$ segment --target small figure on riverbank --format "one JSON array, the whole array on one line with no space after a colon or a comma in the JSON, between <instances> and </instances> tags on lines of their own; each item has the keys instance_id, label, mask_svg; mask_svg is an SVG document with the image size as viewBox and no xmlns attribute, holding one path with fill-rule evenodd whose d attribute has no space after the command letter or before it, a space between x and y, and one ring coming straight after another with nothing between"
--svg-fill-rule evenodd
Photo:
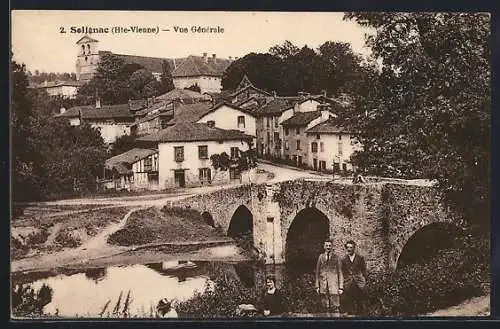
<instances>
[{"instance_id":1,"label":"small figure on riverbank","mask_svg":"<svg viewBox=\"0 0 500 329\"><path fill-rule=\"evenodd\" d=\"M266 291L263 298L263 316L277 316L282 314L284 310L283 303L283 299L280 291L276 287L276 282L274 277L270 276L266 278Z\"/></svg>"},{"instance_id":2,"label":"small figure on riverbank","mask_svg":"<svg viewBox=\"0 0 500 329\"><path fill-rule=\"evenodd\" d=\"M322 306L325 312L332 312L339 313L340 309L340 296L343 292L343 277L340 258L333 252L333 245L331 240L324 240L324 248L325 252L319 255L316 267L316 275L315 286L318 294L319 294Z\"/></svg>"},{"instance_id":3,"label":"small figure on riverbank","mask_svg":"<svg viewBox=\"0 0 500 329\"><path fill-rule=\"evenodd\" d=\"M364 315L365 310L364 309L366 297L365 289L367 281L367 272L366 263L364 257L359 254L355 251L356 247L356 243L352 240L346 242L345 246L347 254L343 258L341 262L344 281L344 286L345 290L342 296L342 307L344 311L351 315Z\"/></svg>"},{"instance_id":4,"label":"small figure on riverbank","mask_svg":"<svg viewBox=\"0 0 500 329\"><path fill-rule=\"evenodd\" d=\"M357 171L354 173L353 182L352 180L353 184L356 184L365 183L365 180L363 176Z\"/></svg>"},{"instance_id":5,"label":"small figure on riverbank","mask_svg":"<svg viewBox=\"0 0 500 329\"><path fill-rule=\"evenodd\" d=\"M157 306L157 313L161 316L159 317L168 318L178 318L178 315L175 309L172 307L172 303L165 298L162 298L164 299L160 300Z\"/></svg>"}]
</instances>

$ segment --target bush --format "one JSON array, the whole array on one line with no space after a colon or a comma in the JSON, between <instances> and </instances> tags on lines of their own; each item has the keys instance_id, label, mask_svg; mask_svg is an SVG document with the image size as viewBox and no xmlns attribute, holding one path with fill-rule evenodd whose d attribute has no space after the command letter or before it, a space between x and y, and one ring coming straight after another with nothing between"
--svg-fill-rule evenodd
<instances>
[{"instance_id":1,"label":"bush","mask_svg":"<svg viewBox=\"0 0 500 329\"><path fill-rule=\"evenodd\" d=\"M421 315L439 309L459 304L466 299L486 293L484 286L488 287L489 275L488 242L481 239L467 242L462 248L442 250L435 256L423 263L411 264L399 269L395 273L381 276L372 280L367 287L367 292L371 303L370 308L381 314L367 314L371 316L385 315L390 316L410 316ZM382 304L382 309L373 306L380 300Z\"/></svg>"},{"instance_id":2,"label":"bush","mask_svg":"<svg viewBox=\"0 0 500 329\"><path fill-rule=\"evenodd\" d=\"M44 315L43 308L46 305L51 302L53 293L52 289L48 286L44 284L37 292L31 286L19 285L15 287L12 292L12 311L13 315L17 317L36 316L40 316Z\"/></svg>"},{"instance_id":3,"label":"bush","mask_svg":"<svg viewBox=\"0 0 500 329\"><path fill-rule=\"evenodd\" d=\"M57 235L54 241L63 247L75 248L81 245L81 241L78 236L73 235L70 230L61 230Z\"/></svg>"}]
</instances>

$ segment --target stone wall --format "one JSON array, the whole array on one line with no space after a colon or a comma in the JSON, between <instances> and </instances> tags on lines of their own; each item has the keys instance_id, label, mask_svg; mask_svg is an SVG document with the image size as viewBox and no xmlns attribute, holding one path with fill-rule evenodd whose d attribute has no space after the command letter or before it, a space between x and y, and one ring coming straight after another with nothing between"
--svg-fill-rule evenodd
<instances>
[{"instance_id":1,"label":"stone wall","mask_svg":"<svg viewBox=\"0 0 500 329\"><path fill-rule=\"evenodd\" d=\"M440 204L438 192L432 187L395 183L380 183L353 185L322 181L295 180L268 185L245 185L196 196L181 201L171 202L172 206L188 207L196 209L201 212L208 211L212 216L216 224L226 233L235 210L241 205L247 206L253 216L253 230L255 246L261 253L268 263L283 263L285 259L287 234L294 219L300 211L312 207L320 211L329 219L330 227L329 233L338 254L344 255L344 245L347 240L352 239L357 242L359 252L364 255L370 272L382 272L394 270L399 256L408 239L420 229L429 224L437 222L454 222L460 227L463 223L449 216ZM275 242L270 246L271 235Z\"/></svg>"}]
</instances>

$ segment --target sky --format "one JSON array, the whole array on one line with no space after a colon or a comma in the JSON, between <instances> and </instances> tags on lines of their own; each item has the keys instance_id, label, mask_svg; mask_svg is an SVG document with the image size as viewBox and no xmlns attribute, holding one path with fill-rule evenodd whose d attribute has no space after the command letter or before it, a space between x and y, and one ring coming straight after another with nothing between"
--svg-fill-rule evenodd
<instances>
[{"instance_id":1,"label":"sky","mask_svg":"<svg viewBox=\"0 0 500 329\"><path fill-rule=\"evenodd\" d=\"M251 52L267 52L270 47L288 40L300 47L306 45L312 48L316 48L326 41L338 41L350 43L354 51L366 55L371 51L364 46L365 34L372 31L359 27L355 22L342 20L343 12L320 13L316 12L184 12L164 11L158 12L134 11L64 11L16 10L12 12L11 33L12 50L16 61L24 63L29 71L54 72L74 72L77 52L76 42L85 34L76 30L72 34L71 27L75 29L84 27L101 28L108 28L108 33L89 34L99 41L99 50L107 50L115 53L170 58L178 58L190 55L215 54L218 58L241 57ZM158 28L159 33L112 33L112 27L128 28L132 26ZM193 33L191 29L199 26L225 29L223 33ZM174 32L176 26L188 29L188 33ZM66 32L61 34L61 28Z\"/></svg>"}]
</instances>

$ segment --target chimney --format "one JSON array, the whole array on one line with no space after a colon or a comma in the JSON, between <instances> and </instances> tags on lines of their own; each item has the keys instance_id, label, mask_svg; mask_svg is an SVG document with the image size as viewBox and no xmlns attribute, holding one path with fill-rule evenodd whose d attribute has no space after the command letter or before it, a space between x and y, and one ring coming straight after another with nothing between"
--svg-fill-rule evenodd
<instances>
[{"instance_id":1,"label":"chimney","mask_svg":"<svg viewBox=\"0 0 500 329\"><path fill-rule=\"evenodd\" d=\"M173 68L175 71L176 67L176 62L174 57L173 59Z\"/></svg>"},{"instance_id":2,"label":"chimney","mask_svg":"<svg viewBox=\"0 0 500 329\"><path fill-rule=\"evenodd\" d=\"M48 82L46 79L44 82L44 86L47 87L48 86Z\"/></svg>"},{"instance_id":3,"label":"chimney","mask_svg":"<svg viewBox=\"0 0 500 329\"><path fill-rule=\"evenodd\" d=\"M101 108L101 104L100 97L97 97L96 99L96 103L95 107L96 109L100 109Z\"/></svg>"},{"instance_id":4,"label":"chimney","mask_svg":"<svg viewBox=\"0 0 500 329\"><path fill-rule=\"evenodd\" d=\"M238 60L239 58L240 57L235 57L235 60Z\"/></svg>"},{"instance_id":5,"label":"chimney","mask_svg":"<svg viewBox=\"0 0 500 329\"><path fill-rule=\"evenodd\" d=\"M62 114L66 112L66 109L63 107L61 107L60 110L60 114Z\"/></svg>"},{"instance_id":6,"label":"chimney","mask_svg":"<svg viewBox=\"0 0 500 329\"><path fill-rule=\"evenodd\" d=\"M207 123L208 127L213 128L215 126L215 122L211 120L209 121L207 121Z\"/></svg>"},{"instance_id":7,"label":"chimney","mask_svg":"<svg viewBox=\"0 0 500 329\"><path fill-rule=\"evenodd\" d=\"M273 90L272 94L273 92L273 97L276 98L277 94L275 90Z\"/></svg>"},{"instance_id":8,"label":"chimney","mask_svg":"<svg viewBox=\"0 0 500 329\"><path fill-rule=\"evenodd\" d=\"M323 90L323 97L325 97L326 99L327 95L327 91L325 90Z\"/></svg>"},{"instance_id":9,"label":"chimney","mask_svg":"<svg viewBox=\"0 0 500 329\"><path fill-rule=\"evenodd\" d=\"M207 53L205 53L207 52L203 53L203 59L205 63L207 62L208 58L207 57Z\"/></svg>"},{"instance_id":10,"label":"chimney","mask_svg":"<svg viewBox=\"0 0 500 329\"><path fill-rule=\"evenodd\" d=\"M229 60L232 61L232 56L229 56Z\"/></svg>"},{"instance_id":11,"label":"chimney","mask_svg":"<svg viewBox=\"0 0 500 329\"><path fill-rule=\"evenodd\" d=\"M216 54L212 54L212 58L213 62L216 62Z\"/></svg>"}]
</instances>

